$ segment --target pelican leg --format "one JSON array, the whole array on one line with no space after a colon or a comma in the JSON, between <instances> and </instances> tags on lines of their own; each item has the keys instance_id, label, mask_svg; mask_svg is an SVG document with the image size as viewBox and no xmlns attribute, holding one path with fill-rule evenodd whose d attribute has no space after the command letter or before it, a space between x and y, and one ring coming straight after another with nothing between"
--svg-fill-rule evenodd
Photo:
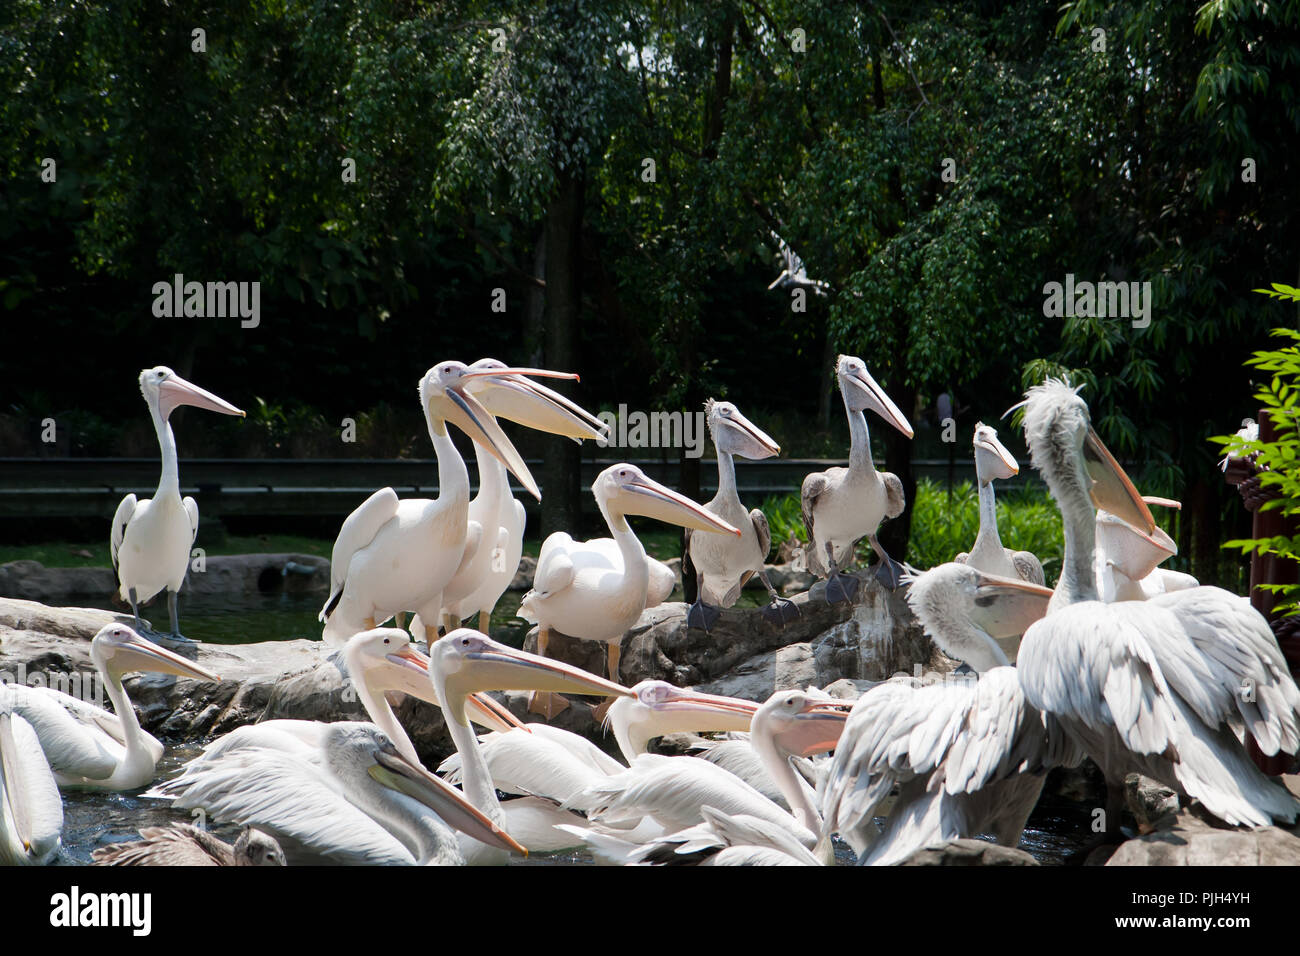
<instances>
[{"instance_id":1,"label":"pelican leg","mask_svg":"<svg viewBox=\"0 0 1300 956\"><path fill-rule=\"evenodd\" d=\"M787 622L794 620L801 616L799 609L792 601L779 596L771 583L765 570L758 573L772 600L770 604L762 608L760 612L768 621L783 628Z\"/></svg>"},{"instance_id":2,"label":"pelican leg","mask_svg":"<svg viewBox=\"0 0 1300 956\"><path fill-rule=\"evenodd\" d=\"M615 682L620 682L619 667L621 652L621 640L616 642L611 642L608 647L608 679Z\"/></svg>"},{"instance_id":3,"label":"pelican leg","mask_svg":"<svg viewBox=\"0 0 1300 956\"><path fill-rule=\"evenodd\" d=\"M406 612L398 611L394 616L394 626L399 629L406 630Z\"/></svg>"},{"instance_id":4,"label":"pelican leg","mask_svg":"<svg viewBox=\"0 0 1300 956\"><path fill-rule=\"evenodd\" d=\"M828 604L843 603L851 603L855 596L860 582L856 577L842 573L834 556L833 544L829 541L825 544L829 569L824 596Z\"/></svg>"},{"instance_id":5,"label":"pelican leg","mask_svg":"<svg viewBox=\"0 0 1300 956\"><path fill-rule=\"evenodd\" d=\"M491 636L491 626L492 608L484 608L479 611L477 621L477 629L482 633Z\"/></svg>"},{"instance_id":6,"label":"pelican leg","mask_svg":"<svg viewBox=\"0 0 1300 956\"><path fill-rule=\"evenodd\" d=\"M180 634L178 620L178 592L169 590L167 592L167 600L171 631L171 637L173 640L191 642L191 639L185 637Z\"/></svg>"},{"instance_id":7,"label":"pelican leg","mask_svg":"<svg viewBox=\"0 0 1300 956\"><path fill-rule=\"evenodd\" d=\"M141 630L143 626L138 607L138 603L137 592L135 588L130 588L128 592L129 601L133 611L135 627L137 631Z\"/></svg>"},{"instance_id":8,"label":"pelican leg","mask_svg":"<svg viewBox=\"0 0 1300 956\"><path fill-rule=\"evenodd\" d=\"M707 634L720 617L721 613L720 609L704 603L701 597L689 608L686 621L687 626L703 629Z\"/></svg>"},{"instance_id":9,"label":"pelican leg","mask_svg":"<svg viewBox=\"0 0 1300 956\"><path fill-rule=\"evenodd\" d=\"M529 696L528 711L544 716L548 722L569 707L569 701L561 695L552 692L532 691ZM549 639L549 628L539 627L537 642L537 655L546 657L546 651Z\"/></svg>"},{"instance_id":10,"label":"pelican leg","mask_svg":"<svg viewBox=\"0 0 1300 956\"><path fill-rule=\"evenodd\" d=\"M902 566L888 555L873 534L869 537L869 541L878 558L878 564L876 572L876 579L888 590L896 590L901 583L903 572Z\"/></svg>"}]
</instances>

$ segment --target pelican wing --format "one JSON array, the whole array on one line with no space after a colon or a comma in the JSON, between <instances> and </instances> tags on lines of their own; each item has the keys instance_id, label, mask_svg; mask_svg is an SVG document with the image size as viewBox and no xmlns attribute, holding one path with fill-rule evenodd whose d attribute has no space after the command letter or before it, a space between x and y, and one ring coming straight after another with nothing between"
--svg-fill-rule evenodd
<instances>
[{"instance_id":1,"label":"pelican wing","mask_svg":"<svg viewBox=\"0 0 1300 956\"><path fill-rule=\"evenodd\" d=\"M110 713L70 696L48 688L15 685L10 688L13 695L13 708L33 727L52 770L67 778L105 779L113 775L124 751L125 734L120 720ZM161 757L162 745L146 734L146 743L158 744L155 760Z\"/></svg>"},{"instance_id":2,"label":"pelican wing","mask_svg":"<svg viewBox=\"0 0 1300 956\"><path fill-rule=\"evenodd\" d=\"M608 772L593 765L592 760L549 737L515 728L504 734L492 733L480 736L480 750L495 787L503 792L548 798L578 809L588 810L590 803L582 797L585 790L608 776ZM463 764L460 753L454 753L437 768L453 784L460 784ZM618 771L626 769L617 764Z\"/></svg>"},{"instance_id":3,"label":"pelican wing","mask_svg":"<svg viewBox=\"0 0 1300 956\"><path fill-rule=\"evenodd\" d=\"M115 513L111 527L110 546L112 563L115 571L118 567L119 563L118 555L125 536L126 529L135 511L137 503L137 496L133 493L125 496L120 503Z\"/></svg>"},{"instance_id":4,"label":"pelican wing","mask_svg":"<svg viewBox=\"0 0 1300 956\"><path fill-rule=\"evenodd\" d=\"M1009 552L1012 563L1018 576L1021 580L1045 586L1045 574L1041 563L1037 557L1028 551Z\"/></svg>"},{"instance_id":5,"label":"pelican wing","mask_svg":"<svg viewBox=\"0 0 1300 956\"><path fill-rule=\"evenodd\" d=\"M532 589L541 596L548 596L569 587L573 582L575 574L575 567L569 551L576 544L566 532L555 532L546 539L540 552Z\"/></svg>"},{"instance_id":6,"label":"pelican wing","mask_svg":"<svg viewBox=\"0 0 1300 956\"><path fill-rule=\"evenodd\" d=\"M464 548L461 561L456 571L455 577L467 573L478 552L484 540L484 526L478 521L470 519L467 523L467 530Z\"/></svg>"},{"instance_id":7,"label":"pelican wing","mask_svg":"<svg viewBox=\"0 0 1300 956\"><path fill-rule=\"evenodd\" d=\"M333 547L331 561L331 594L320 616L322 622L326 620L341 597L351 561L356 552L368 546L382 527L397 514L399 500L395 491L389 487L376 491L345 519Z\"/></svg>"},{"instance_id":8,"label":"pelican wing","mask_svg":"<svg viewBox=\"0 0 1300 956\"><path fill-rule=\"evenodd\" d=\"M34 727L14 707L11 713L8 704L0 699L0 716L11 721L13 752L0 752L0 863L45 863L50 861L58 850L64 821L62 799ZM22 857L15 859L6 859L6 829L13 821L5 804L14 805L13 796L17 796L26 810L27 835L30 843L27 847L18 846ZM12 794L4 793L7 787Z\"/></svg>"},{"instance_id":9,"label":"pelican wing","mask_svg":"<svg viewBox=\"0 0 1300 956\"><path fill-rule=\"evenodd\" d=\"M750 510L749 516L757 536L760 551L762 556L761 561L765 562L770 551L771 545L771 534L768 521L764 513L759 509Z\"/></svg>"},{"instance_id":10,"label":"pelican wing","mask_svg":"<svg viewBox=\"0 0 1300 956\"><path fill-rule=\"evenodd\" d=\"M216 821L256 826L328 860L349 865L411 865L414 855L382 827L343 796L334 780L312 759L271 749L249 748L229 753L220 760L191 762L181 775L156 786L148 795L170 799L176 807L184 809L202 808Z\"/></svg>"},{"instance_id":11,"label":"pelican wing","mask_svg":"<svg viewBox=\"0 0 1300 956\"><path fill-rule=\"evenodd\" d=\"M197 503L194 498L188 496L183 499L183 506L188 516L189 522L191 529L191 546L196 539L199 525L199 511Z\"/></svg>"},{"instance_id":12,"label":"pelican wing","mask_svg":"<svg viewBox=\"0 0 1300 956\"><path fill-rule=\"evenodd\" d=\"M890 519L895 518L902 514L905 508L905 496L901 480L894 473L882 472L881 477L885 486L887 501L885 516Z\"/></svg>"},{"instance_id":13,"label":"pelican wing","mask_svg":"<svg viewBox=\"0 0 1300 956\"><path fill-rule=\"evenodd\" d=\"M140 830L141 840L97 848L91 853L96 865L121 866L156 866L173 865L196 866L230 866L235 863L231 847L205 830L186 824L173 824L166 827L145 827Z\"/></svg>"}]
</instances>

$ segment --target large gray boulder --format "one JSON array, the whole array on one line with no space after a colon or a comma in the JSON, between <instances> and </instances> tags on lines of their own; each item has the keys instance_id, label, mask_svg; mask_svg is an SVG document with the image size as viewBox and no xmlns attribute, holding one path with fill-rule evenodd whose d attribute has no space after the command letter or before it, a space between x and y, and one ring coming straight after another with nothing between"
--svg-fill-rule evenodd
<instances>
[{"instance_id":1,"label":"large gray boulder","mask_svg":"<svg viewBox=\"0 0 1300 956\"><path fill-rule=\"evenodd\" d=\"M1039 866L1038 861L1029 852L976 839L967 838L955 840L941 846L922 849L912 855L900 865L905 866Z\"/></svg>"},{"instance_id":2,"label":"large gray boulder","mask_svg":"<svg viewBox=\"0 0 1300 956\"><path fill-rule=\"evenodd\" d=\"M1298 866L1300 861L1300 828L1285 829L1275 826L1253 830L1229 828L1205 819L1195 806L1163 818L1155 831L1122 843L1105 864L1111 866Z\"/></svg>"}]
</instances>

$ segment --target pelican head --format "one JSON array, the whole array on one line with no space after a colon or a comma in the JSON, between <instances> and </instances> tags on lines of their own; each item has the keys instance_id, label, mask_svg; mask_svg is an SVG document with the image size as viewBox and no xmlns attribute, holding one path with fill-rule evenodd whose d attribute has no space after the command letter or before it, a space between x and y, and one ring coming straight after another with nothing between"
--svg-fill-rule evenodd
<instances>
[{"instance_id":1,"label":"pelican head","mask_svg":"<svg viewBox=\"0 0 1300 956\"><path fill-rule=\"evenodd\" d=\"M101 628L92 641L91 658L107 673L119 678L124 674L136 671L176 675L193 679L216 682L222 680L218 675L195 663L142 637L126 624L112 623Z\"/></svg>"},{"instance_id":2,"label":"pelican head","mask_svg":"<svg viewBox=\"0 0 1300 956\"><path fill-rule=\"evenodd\" d=\"M345 645L343 655L348 671L353 680L362 680L371 694L377 695L389 691L398 691L439 707L439 701L429 677L429 658L414 646L408 631L390 627L380 627L356 633ZM468 699L471 720L489 729L503 733L515 727L525 726L504 707L486 694L472 694Z\"/></svg>"},{"instance_id":3,"label":"pelican head","mask_svg":"<svg viewBox=\"0 0 1300 956\"><path fill-rule=\"evenodd\" d=\"M753 460L760 460L780 454L780 447L764 432L747 419L733 403L708 399L705 403L706 415L715 446L720 453L725 452Z\"/></svg>"},{"instance_id":4,"label":"pelican head","mask_svg":"<svg viewBox=\"0 0 1300 956\"><path fill-rule=\"evenodd\" d=\"M487 376L495 377L522 374L529 370L471 370L462 362L448 361L434 366L423 377L419 386L421 402L431 434L444 434L443 422L450 421L500 461L516 476L527 491L540 501L540 492L524 461L491 414L468 389L476 377Z\"/></svg>"},{"instance_id":5,"label":"pelican head","mask_svg":"<svg viewBox=\"0 0 1300 956\"><path fill-rule=\"evenodd\" d=\"M1018 465L1015 459L1000 442L995 429L982 423L976 423L973 443L977 476L980 483L985 484L991 480L1008 479L1018 474Z\"/></svg>"},{"instance_id":6,"label":"pelican head","mask_svg":"<svg viewBox=\"0 0 1300 956\"><path fill-rule=\"evenodd\" d=\"M158 366L151 369L142 370L139 377L141 391L150 408L155 408L161 421L167 421L172 411L179 405L189 405L228 415L245 416L245 412L213 394L189 382L165 366Z\"/></svg>"},{"instance_id":7,"label":"pelican head","mask_svg":"<svg viewBox=\"0 0 1300 956\"><path fill-rule=\"evenodd\" d=\"M910 439L915 433L902 413L872 377L861 359L851 356L841 355L837 357L836 372L845 406L852 412L873 411Z\"/></svg>"},{"instance_id":8,"label":"pelican head","mask_svg":"<svg viewBox=\"0 0 1300 956\"><path fill-rule=\"evenodd\" d=\"M962 661L978 672L1010 663L994 636L1021 634L1033 623L1045 615L1054 593L1051 589L1029 582L988 574L966 564L945 563L912 578L907 595L908 602L926 632L948 656ZM978 635L970 634L973 626Z\"/></svg>"},{"instance_id":9,"label":"pelican head","mask_svg":"<svg viewBox=\"0 0 1300 956\"><path fill-rule=\"evenodd\" d=\"M752 717L758 705L750 701L680 688L660 680L643 680L631 688L634 696L616 698L606 713L605 724L611 729L627 757L644 752L648 741L675 732L706 732L749 731Z\"/></svg>"},{"instance_id":10,"label":"pelican head","mask_svg":"<svg viewBox=\"0 0 1300 956\"><path fill-rule=\"evenodd\" d=\"M1046 480L1064 513L1075 514L1094 508L1109 511L1143 532L1152 533L1156 526L1148 507L1118 463L1091 427L1088 407L1076 390L1058 380L1048 379L1045 383L1030 388L1026 394L1024 426L1034 465Z\"/></svg>"},{"instance_id":11,"label":"pelican head","mask_svg":"<svg viewBox=\"0 0 1300 956\"><path fill-rule=\"evenodd\" d=\"M322 741L327 767L342 781L357 791L373 790L366 778L389 790L410 798L430 809L447 824L486 844L525 855L527 851L467 800L459 790L402 756L388 736L372 724L352 722L338 722L329 724Z\"/></svg>"},{"instance_id":12,"label":"pelican head","mask_svg":"<svg viewBox=\"0 0 1300 956\"><path fill-rule=\"evenodd\" d=\"M430 650L430 676L445 713L462 726L466 726L465 699L471 693L492 690L528 690L598 696L628 696L633 692L622 685L598 677L580 668L555 660L512 648L471 629L458 627L436 642Z\"/></svg>"},{"instance_id":13,"label":"pelican head","mask_svg":"<svg viewBox=\"0 0 1300 956\"><path fill-rule=\"evenodd\" d=\"M236 866L287 866L284 853L278 842L270 835L252 826L248 826L242 831L233 848Z\"/></svg>"},{"instance_id":14,"label":"pelican head","mask_svg":"<svg viewBox=\"0 0 1300 956\"><path fill-rule=\"evenodd\" d=\"M640 515L691 529L741 535L740 530L705 510L703 506L649 478L635 465L620 463L607 468L598 475L591 489L597 501L605 513L623 516L630 514Z\"/></svg>"},{"instance_id":15,"label":"pelican head","mask_svg":"<svg viewBox=\"0 0 1300 956\"><path fill-rule=\"evenodd\" d=\"M766 737L786 754L806 757L835 749L851 710L852 703L815 696L803 691L791 690L774 693L763 705L758 707L753 717L752 730L755 737Z\"/></svg>"},{"instance_id":16,"label":"pelican head","mask_svg":"<svg viewBox=\"0 0 1300 956\"><path fill-rule=\"evenodd\" d=\"M483 358L469 366L470 390L490 413L534 429L571 438L580 443L584 439L599 439L608 432L609 426L561 394L531 380L531 376L578 380L576 373L563 373L540 369L512 368L495 359Z\"/></svg>"}]
</instances>

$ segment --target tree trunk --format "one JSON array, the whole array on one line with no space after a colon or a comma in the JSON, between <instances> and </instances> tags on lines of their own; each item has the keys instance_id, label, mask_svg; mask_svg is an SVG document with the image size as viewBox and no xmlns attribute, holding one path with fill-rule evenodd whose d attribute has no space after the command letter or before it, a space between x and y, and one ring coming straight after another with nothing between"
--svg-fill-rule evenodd
<instances>
[{"instance_id":1,"label":"tree trunk","mask_svg":"<svg viewBox=\"0 0 1300 956\"><path fill-rule=\"evenodd\" d=\"M576 357L575 347L580 305L579 275L580 233L583 210L583 182L580 174L561 172L557 177L557 187L547 212L545 268L546 273L544 354L546 366L558 371L574 371ZM545 441L546 456L542 471L541 535L545 537L558 529L575 533L580 530L581 501L579 445L568 438L553 436ZM555 382L551 386L564 393L573 394L570 382Z\"/></svg>"},{"instance_id":2,"label":"tree trunk","mask_svg":"<svg viewBox=\"0 0 1300 956\"><path fill-rule=\"evenodd\" d=\"M893 473L901 480L905 498L905 508L902 514L883 523L877 536L888 555L901 562L906 559L916 490L916 480L911 466L912 440L891 426L884 424L885 470ZM887 393L909 416L915 404L916 390L912 385L905 388L888 389Z\"/></svg>"}]
</instances>

